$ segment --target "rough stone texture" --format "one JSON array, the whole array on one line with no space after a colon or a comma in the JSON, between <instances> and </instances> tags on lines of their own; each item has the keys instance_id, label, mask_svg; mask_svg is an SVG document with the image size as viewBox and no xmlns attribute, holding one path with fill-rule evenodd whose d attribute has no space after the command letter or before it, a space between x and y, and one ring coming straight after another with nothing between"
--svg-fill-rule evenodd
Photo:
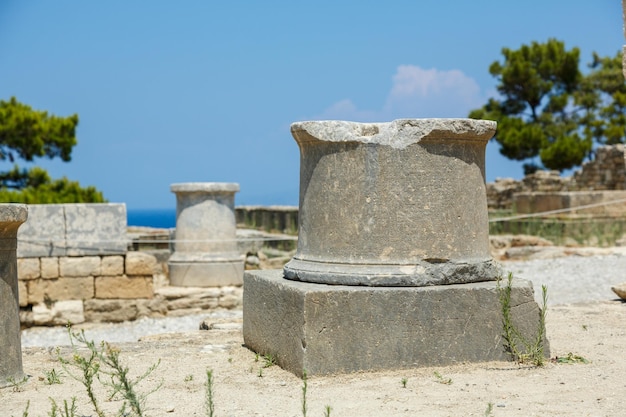
<instances>
[{"instance_id":1,"label":"rough stone texture","mask_svg":"<svg viewBox=\"0 0 626 417\"><path fill-rule=\"evenodd\" d=\"M27 286L25 281L18 281L19 303L19 307L26 307L28 304L28 291Z\"/></svg>"},{"instance_id":2,"label":"rough stone texture","mask_svg":"<svg viewBox=\"0 0 626 417\"><path fill-rule=\"evenodd\" d=\"M39 278L41 276L40 267L40 262L39 258L24 258L20 259L17 259L18 280L26 280Z\"/></svg>"},{"instance_id":3,"label":"rough stone texture","mask_svg":"<svg viewBox=\"0 0 626 417\"><path fill-rule=\"evenodd\" d=\"M152 276L113 276L109 277L103 276L95 278L95 298L104 299L124 299L153 298Z\"/></svg>"},{"instance_id":4,"label":"rough stone texture","mask_svg":"<svg viewBox=\"0 0 626 417\"><path fill-rule=\"evenodd\" d=\"M67 323L76 324L83 323L85 320L82 300L67 300L63 301L57 301L49 306L44 303L37 304L33 306L32 311L33 314L32 319L34 325L67 325Z\"/></svg>"},{"instance_id":5,"label":"rough stone texture","mask_svg":"<svg viewBox=\"0 0 626 417\"><path fill-rule=\"evenodd\" d=\"M626 189L626 169L624 157L624 144L615 144L617 145L604 146L600 147L596 150L594 159L583 164L582 168L574 173L573 178L577 189L582 190L622 190Z\"/></svg>"},{"instance_id":6,"label":"rough stone texture","mask_svg":"<svg viewBox=\"0 0 626 417\"><path fill-rule=\"evenodd\" d=\"M515 249L527 249L540 248L540 250L544 250L546 246L553 246L553 242L550 241L537 236L525 235L494 235L490 237L491 254L498 260L511 259L510 256L516 252Z\"/></svg>"},{"instance_id":7,"label":"rough stone texture","mask_svg":"<svg viewBox=\"0 0 626 417\"><path fill-rule=\"evenodd\" d=\"M40 257L41 269L41 278L59 278L59 257Z\"/></svg>"},{"instance_id":8,"label":"rough stone texture","mask_svg":"<svg viewBox=\"0 0 626 417\"><path fill-rule=\"evenodd\" d=\"M124 275L124 264L125 260L123 256L116 255L114 256L103 256L101 259L101 275L105 276Z\"/></svg>"},{"instance_id":9,"label":"rough stone texture","mask_svg":"<svg viewBox=\"0 0 626 417\"><path fill-rule=\"evenodd\" d=\"M196 287L168 287L157 290L157 294L163 298L168 311L191 309L212 309L217 308L222 291L218 288L204 288L203 286L201 291Z\"/></svg>"},{"instance_id":10,"label":"rough stone texture","mask_svg":"<svg viewBox=\"0 0 626 417\"><path fill-rule=\"evenodd\" d=\"M234 195L240 189L237 183L182 183L172 184L171 189L176 195L177 203L176 241L174 252L168 261L170 285L177 286L205 287L227 285L241 285L243 278L244 261L237 248L236 225L234 210Z\"/></svg>"},{"instance_id":11,"label":"rough stone texture","mask_svg":"<svg viewBox=\"0 0 626 417\"><path fill-rule=\"evenodd\" d=\"M18 258L45 256L61 256L66 254L65 227L64 205L58 204L43 204L39 205L29 205L29 220L23 225L18 233L18 239L19 243L17 253Z\"/></svg>"},{"instance_id":12,"label":"rough stone texture","mask_svg":"<svg viewBox=\"0 0 626 417\"><path fill-rule=\"evenodd\" d=\"M262 230L268 232L291 234L297 234L298 220L298 206L237 206L235 210L237 225L242 228L249 228Z\"/></svg>"},{"instance_id":13,"label":"rough stone texture","mask_svg":"<svg viewBox=\"0 0 626 417\"><path fill-rule=\"evenodd\" d=\"M566 209L584 206L592 206L568 212L569 215L584 214L588 215L613 216L619 216L626 213L626 191L575 191L571 192L534 192L530 193L524 192L516 194L514 198L514 206L517 213L534 213ZM617 200L623 200L617 203L603 205L603 203L608 203Z\"/></svg>"},{"instance_id":14,"label":"rough stone texture","mask_svg":"<svg viewBox=\"0 0 626 417\"><path fill-rule=\"evenodd\" d=\"M120 322L134 320L138 317L138 309L135 303L132 303L127 300L111 299L113 300L100 300L93 299L84 301L84 313L86 321L91 322Z\"/></svg>"},{"instance_id":15,"label":"rough stone texture","mask_svg":"<svg viewBox=\"0 0 626 417\"><path fill-rule=\"evenodd\" d=\"M487 194L488 206L490 210L505 209L511 209L514 204L514 196L518 193L526 193L535 192L548 193L597 190L612 191L626 190L626 168L624 144L618 144L598 147L595 151L595 158L583 164L580 170L575 171L572 177L561 177L559 171L538 171L525 177L520 181L509 178L497 178L494 183L487 184Z\"/></svg>"},{"instance_id":16,"label":"rough stone texture","mask_svg":"<svg viewBox=\"0 0 626 417\"><path fill-rule=\"evenodd\" d=\"M73 277L96 276L101 274L101 258L98 256L84 256L80 257L63 257L59 258L60 276L63 277Z\"/></svg>"},{"instance_id":17,"label":"rough stone texture","mask_svg":"<svg viewBox=\"0 0 626 417\"><path fill-rule=\"evenodd\" d=\"M393 286L416 286L458 283L496 279L500 273L489 252L487 204L485 195L484 166L485 145L495 132L496 122L466 119L406 119L385 123L360 123L336 121L302 122L293 124L291 131L301 150L299 230L298 248L294 257L284 268L285 276L290 279L312 282L351 285Z\"/></svg>"},{"instance_id":18,"label":"rough stone texture","mask_svg":"<svg viewBox=\"0 0 626 417\"><path fill-rule=\"evenodd\" d=\"M219 299L218 307L226 309L232 309L240 307L242 304L242 287L233 287L231 286L222 288L222 294Z\"/></svg>"},{"instance_id":19,"label":"rough stone texture","mask_svg":"<svg viewBox=\"0 0 626 417\"><path fill-rule=\"evenodd\" d=\"M242 286L226 286L218 288L192 287L169 287L160 289L155 292L157 297L162 299L162 305L166 306L168 314L175 314L219 308L231 309L241 306L243 290Z\"/></svg>"},{"instance_id":20,"label":"rough stone texture","mask_svg":"<svg viewBox=\"0 0 626 417\"><path fill-rule=\"evenodd\" d=\"M208 257L204 257L204 262L200 262L196 256L194 261L189 260L185 262L183 256L178 256L168 264L170 274L170 285L177 286L203 287L208 286L217 287L227 285L242 285L243 281L244 263L241 257L233 259L222 260Z\"/></svg>"},{"instance_id":21,"label":"rough stone texture","mask_svg":"<svg viewBox=\"0 0 626 417\"><path fill-rule=\"evenodd\" d=\"M309 375L318 375L444 365L466 362L476 362L509 359L503 346L501 307L495 281L455 285L420 287L376 287L334 286L300 282L283 279L282 271L247 271L244 278L243 311L243 333L246 346L261 354L272 354L282 368L301 376L304 368ZM540 311L534 300L532 284L527 281L515 280L512 290L511 312L514 323L527 338L536 334Z\"/></svg>"},{"instance_id":22,"label":"rough stone texture","mask_svg":"<svg viewBox=\"0 0 626 417\"><path fill-rule=\"evenodd\" d=\"M619 284L612 287L611 286L612 291L622 299L626 300L626 282Z\"/></svg>"},{"instance_id":23,"label":"rough stone texture","mask_svg":"<svg viewBox=\"0 0 626 417\"><path fill-rule=\"evenodd\" d=\"M55 279L39 279L27 281L28 293L28 303L34 305L45 301L74 300L82 300L89 299L94 297L94 278L90 276L86 277L62 277Z\"/></svg>"},{"instance_id":24,"label":"rough stone texture","mask_svg":"<svg viewBox=\"0 0 626 417\"><path fill-rule=\"evenodd\" d=\"M156 296L151 299L137 300L138 312L139 317L163 317L169 314L168 313L167 306L165 306L161 297Z\"/></svg>"},{"instance_id":25,"label":"rough stone texture","mask_svg":"<svg viewBox=\"0 0 626 417\"><path fill-rule=\"evenodd\" d=\"M168 313L167 309L163 304L163 299L158 296L152 299L147 299L127 300L129 299L93 300L85 301L85 316L88 322L119 322L135 320L142 317L162 317Z\"/></svg>"},{"instance_id":26,"label":"rough stone texture","mask_svg":"<svg viewBox=\"0 0 626 417\"><path fill-rule=\"evenodd\" d=\"M28 207L20 204L0 204L0 328L2 332L0 339L0 387L4 387L9 379L21 380L23 376L23 369L22 364L19 307L20 303L16 254L18 229L28 218Z\"/></svg>"},{"instance_id":27,"label":"rough stone texture","mask_svg":"<svg viewBox=\"0 0 626 417\"><path fill-rule=\"evenodd\" d=\"M158 267L157 261L156 257L150 254L142 252L129 252L126 254L125 265L125 270L127 275L152 275L157 271Z\"/></svg>"},{"instance_id":28,"label":"rough stone texture","mask_svg":"<svg viewBox=\"0 0 626 417\"><path fill-rule=\"evenodd\" d=\"M18 233L18 239L20 243L18 250L18 257L72 256L122 254L126 252L128 243L126 236L126 204L112 203L104 204L59 204L29 205L30 218Z\"/></svg>"}]
</instances>

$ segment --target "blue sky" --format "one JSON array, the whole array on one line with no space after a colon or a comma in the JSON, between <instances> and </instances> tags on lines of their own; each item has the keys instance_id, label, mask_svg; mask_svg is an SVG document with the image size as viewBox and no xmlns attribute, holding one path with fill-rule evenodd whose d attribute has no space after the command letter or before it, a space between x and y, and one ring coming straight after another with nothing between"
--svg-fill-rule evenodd
<instances>
[{"instance_id":1,"label":"blue sky","mask_svg":"<svg viewBox=\"0 0 626 417\"><path fill-rule=\"evenodd\" d=\"M13 96L32 107L62 116L78 113L80 122L71 162L39 160L55 179L63 176L100 189L109 201L126 203L129 210L151 208L176 208L175 195L170 192L170 184L180 182L238 182L242 189L236 196L236 204L298 204L299 150L288 129L292 121L338 119L361 121L389 121L397 118L466 117L470 109L480 107L495 91L495 82L488 72L489 64L501 58L501 48L554 38L581 49L581 64L589 63L593 50L604 56L615 54L624 43L620 0L542 0L508 1L497 0L329 1L156 1L0 0L0 100ZM522 178L521 163L509 161L499 155L497 143L489 142L486 159L487 181L500 177Z\"/></svg>"}]
</instances>

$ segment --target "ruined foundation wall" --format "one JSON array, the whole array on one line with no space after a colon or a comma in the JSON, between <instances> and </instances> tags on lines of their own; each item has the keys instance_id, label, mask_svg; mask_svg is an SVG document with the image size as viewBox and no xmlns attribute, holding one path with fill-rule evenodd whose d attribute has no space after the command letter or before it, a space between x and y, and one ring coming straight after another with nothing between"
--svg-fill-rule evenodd
<instances>
[{"instance_id":1,"label":"ruined foundation wall","mask_svg":"<svg viewBox=\"0 0 626 417\"><path fill-rule=\"evenodd\" d=\"M561 177L558 171L538 171L518 181L510 178L498 178L495 182L487 184L487 194L488 206L490 210L505 210L513 208L515 195L521 193L555 193L577 191L603 191L626 190L626 172L624 144L599 147L595 152L595 158L583 164L582 168L574 173L572 177Z\"/></svg>"},{"instance_id":2,"label":"ruined foundation wall","mask_svg":"<svg viewBox=\"0 0 626 417\"><path fill-rule=\"evenodd\" d=\"M20 321L23 327L38 325L64 325L70 322L76 324L84 322L121 322L148 316L152 317L179 314L199 313L203 310L215 308L235 308L241 304L241 287L227 286L199 291L187 291L169 287L167 258L155 253L127 250L131 243L127 233L125 204L54 204L50 205L29 205L29 218L18 233L17 263L20 315Z\"/></svg>"}]
</instances>

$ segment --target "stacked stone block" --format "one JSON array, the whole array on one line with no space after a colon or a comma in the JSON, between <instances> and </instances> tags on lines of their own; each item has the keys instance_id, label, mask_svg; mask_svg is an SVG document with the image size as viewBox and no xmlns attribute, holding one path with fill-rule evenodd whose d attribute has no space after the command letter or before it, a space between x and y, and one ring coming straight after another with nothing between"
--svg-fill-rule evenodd
<instances>
[{"instance_id":1,"label":"stacked stone block","mask_svg":"<svg viewBox=\"0 0 626 417\"><path fill-rule=\"evenodd\" d=\"M20 289L20 306L27 311L32 308L32 314L23 314L22 324L65 324L58 322L66 319L69 314L75 323L84 322L91 311L85 311L85 300L134 299L150 299L154 297L153 283L155 275L160 272L155 257L149 254L138 252L130 252L125 255L69 257L43 257L18 259L18 281Z\"/></svg>"},{"instance_id":2,"label":"stacked stone block","mask_svg":"<svg viewBox=\"0 0 626 417\"><path fill-rule=\"evenodd\" d=\"M559 193L577 191L605 191L626 190L626 156L623 144L600 146L595 152L595 158L583 164L582 168L574 173L573 177L561 177L558 171L541 171L528 175L520 181L507 178L499 178L493 183L487 183L487 194L488 206L490 210L509 209L513 207L515 195L521 193Z\"/></svg>"},{"instance_id":3,"label":"stacked stone block","mask_svg":"<svg viewBox=\"0 0 626 417\"><path fill-rule=\"evenodd\" d=\"M586 162L581 169L574 174L573 179L578 190L622 190L626 189L626 176L624 148L624 144L618 144L611 146L605 146L598 148L595 152L595 157L593 161Z\"/></svg>"},{"instance_id":4,"label":"stacked stone block","mask_svg":"<svg viewBox=\"0 0 626 417\"><path fill-rule=\"evenodd\" d=\"M250 228L262 230L268 232L280 233L297 235L298 229L298 207L294 206L238 206L235 210L237 224L245 228Z\"/></svg>"},{"instance_id":5,"label":"stacked stone block","mask_svg":"<svg viewBox=\"0 0 626 417\"><path fill-rule=\"evenodd\" d=\"M189 288L173 288L168 286L164 265L158 262L155 256L142 252L129 252L124 255L100 256L23 258L17 260L19 295L19 304L21 308L21 321L23 326L44 325L64 325L70 322L76 324L84 322L117 322L133 320L138 318L199 313L206 309L221 308L229 309L241 306L242 288L234 286L207 289Z\"/></svg>"}]
</instances>

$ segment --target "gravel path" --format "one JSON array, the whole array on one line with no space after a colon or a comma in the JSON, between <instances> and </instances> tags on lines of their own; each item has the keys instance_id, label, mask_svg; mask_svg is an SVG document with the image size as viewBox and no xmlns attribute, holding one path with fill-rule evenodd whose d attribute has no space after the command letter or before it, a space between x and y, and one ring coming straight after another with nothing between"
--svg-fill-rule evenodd
<instances>
[{"instance_id":1,"label":"gravel path","mask_svg":"<svg viewBox=\"0 0 626 417\"><path fill-rule=\"evenodd\" d=\"M116 323L102 323L86 324L78 327L85 330L85 334L88 340L92 340L98 343L105 341L113 343L134 342L144 336L156 334L176 333L196 331L203 320L226 320L230 319L234 322L242 320L242 310L221 310L202 314L190 315L177 317L155 318L142 318L132 322ZM51 347L69 345L69 340L66 327L36 327L22 330L22 347Z\"/></svg>"},{"instance_id":2,"label":"gravel path","mask_svg":"<svg viewBox=\"0 0 626 417\"><path fill-rule=\"evenodd\" d=\"M582 256L572 256L549 259L504 262L503 266L507 274L511 271L516 278L528 279L533 282L537 300L541 300L541 286L546 285L548 289L548 305L579 303L617 299L610 287L626 281L626 256L616 255ZM240 321L242 317L242 310L235 311L219 311L196 315L162 318L145 318L132 322L117 324L93 324L84 326L87 338L98 342L105 340L114 343L133 342L146 335L185 332L197 330L202 319ZM58 326L57 328L33 328L22 331L22 347L39 346L49 347L69 344L66 329Z\"/></svg>"},{"instance_id":3,"label":"gravel path","mask_svg":"<svg viewBox=\"0 0 626 417\"><path fill-rule=\"evenodd\" d=\"M607 300L613 300L618 298L610 287L626 281L626 256L615 254L613 255L581 256L570 256L550 259L504 262L503 267L508 272L512 272L514 277L529 280L533 282L536 300L541 301L541 286L546 284L548 291L548 305L571 304Z\"/></svg>"}]
</instances>

